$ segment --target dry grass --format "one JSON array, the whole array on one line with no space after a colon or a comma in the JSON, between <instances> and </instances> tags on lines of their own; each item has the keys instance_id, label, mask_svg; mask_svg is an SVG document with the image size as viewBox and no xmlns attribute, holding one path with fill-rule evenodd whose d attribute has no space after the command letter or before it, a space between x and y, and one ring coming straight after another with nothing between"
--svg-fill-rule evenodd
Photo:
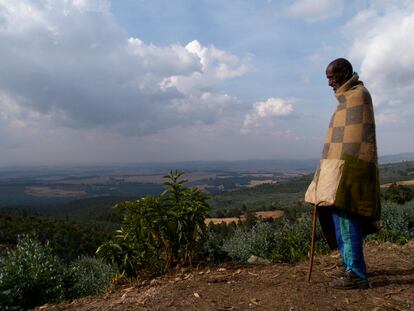
<instances>
[{"instance_id":1,"label":"dry grass","mask_svg":"<svg viewBox=\"0 0 414 311\"><path fill-rule=\"evenodd\" d=\"M234 222L236 223L242 220L238 217L227 217L225 218L209 218L205 219L205 223L207 224L211 223L215 224L224 223L230 223Z\"/></svg>"},{"instance_id":2,"label":"dry grass","mask_svg":"<svg viewBox=\"0 0 414 311\"><path fill-rule=\"evenodd\" d=\"M414 178L413 180L397 181L396 183L397 185L412 186L414 185ZM392 183L389 183L381 185L381 188L388 188L390 187Z\"/></svg>"},{"instance_id":3,"label":"dry grass","mask_svg":"<svg viewBox=\"0 0 414 311\"><path fill-rule=\"evenodd\" d=\"M226 223L230 223L234 222L236 223L240 221L245 221L246 217L247 216L243 215L239 217L214 218L207 218L205 221L206 224L213 223L213 224ZM267 219L271 218L276 219L281 217L285 214L283 210L277 210L275 211L262 211L254 212L253 214L257 217L265 219Z\"/></svg>"},{"instance_id":4,"label":"dry grass","mask_svg":"<svg viewBox=\"0 0 414 311\"><path fill-rule=\"evenodd\" d=\"M250 188L258 186L264 184L270 184L275 183L277 182L271 179L267 179L265 180L251 180L249 183L248 187Z\"/></svg>"}]
</instances>

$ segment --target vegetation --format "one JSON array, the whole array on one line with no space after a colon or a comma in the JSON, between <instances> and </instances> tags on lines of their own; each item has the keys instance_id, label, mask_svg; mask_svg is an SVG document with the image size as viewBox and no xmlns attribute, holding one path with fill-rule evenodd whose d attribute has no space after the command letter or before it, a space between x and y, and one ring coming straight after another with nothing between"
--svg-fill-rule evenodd
<instances>
[{"instance_id":1,"label":"vegetation","mask_svg":"<svg viewBox=\"0 0 414 311\"><path fill-rule=\"evenodd\" d=\"M208 198L197 188L187 188L181 172L175 171L166 176L165 189L161 194L145 196L137 200L133 195L126 201L120 196L103 197L72 201L57 208L50 208L47 215L25 210L0 209L0 310L16 310L50 302L98 293L107 290L112 275L116 272L120 275L134 276L140 274L159 274L177 266L228 261L245 262L252 254L273 262L293 263L305 259L309 248L311 232L311 210L301 200L312 175L295 177L283 182L221 193ZM395 181L413 179L413 161L399 165L388 165L381 168L383 182L395 183L383 190L382 230L368 238L384 242L405 243L414 237L414 204L412 188L399 185ZM209 216L235 216L246 215L245 222L204 226L204 219ZM255 218L252 211L280 209L285 211L283 219L267 220ZM316 251L323 254L328 248L318 227ZM106 263L93 257L99 245L98 253ZM231 182L236 183L237 175L232 176Z\"/></svg>"},{"instance_id":2,"label":"vegetation","mask_svg":"<svg viewBox=\"0 0 414 311\"><path fill-rule=\"evenodd\" d=\"M69 262L81 256L94 256L98 246L105 241L109 240L116 225L110 222L104 222L91 219L87 219L83 221L76 221L70 218L60 218L28 213L29 212L23 211L0 210L0 245L16 245L19 234L27 234L36 236L41 243L48 243L53 251L53 253L66 262Z\"/></svg>"},{"instance_id":3,"label":"vegetation","mask_svg":"<svg viewBox=\"0 0 414 311\"><path fill-rule=\"evenodd\" d=\"M383 196L385 200L393 202L399 204L403 204L409 201L413 198L414 191L410 188L406 186L395 183L393 183L384 191Z\"/></svg>"},{"instance_id":4,"label":"vegetation","mask_svg":"<svg viewBox=\"0 0 414 311\"><path fill-rule=\"evenodd\" d=\"M204 221L208 213L207 197L197 188L185 188L184 185L188 180L180 179L183 173L176 171L164 177L168 180L164 184L166 190L159 196L148 196L135 201L126 201L114 207L122 211L124 215L122 227L111 241L103 243L98 249L97 253L116 267L120 273L132 276L142 273L160 273L177 264L192 264L193 257L201 246L205 231L205 225Z\"/></svg>"},{"instance_id":5,"label":"vegetation","mask_svg":"<svg viewBox=\"0 0 414 311\"><path fill-rule=\"evenodd\" d=\"M410 180L414 179L414 161L402 161L404 162L393 163L380 166L380 171L381 183L392 183L398 181L406 180Z\"/></svg>"},{"instance_id":6,"label":"vegetation","mask_svg":"<svg viewBox=\"0 0 414 311\"><path fill-rule=\"evenodd\" d=\"M82 258L74 262L68 267L62 263L60 259L53 253L49 244L42 244L35 239L26 235L19 238L16 248L7 251L4 256L0 256L0 310L19 310L29 308L49 302L56 302L63 299L76 298L101 292L106 290L109 286L112 274L111 268L103 263L93 259Z\"/></svg>"},{"instance_id":7,"label":"vegetation","mask_svg":"<svg viewBox=\"0 0 414 311\"><path fill-rule=\"evenodd\" d=\"M53 180L49 182L41 179L38 180L30 178L14 178L12 179L0 180L0 206L27 206L50 210L58 206L63 206L70 203L75 198L69 193L76 193L81 197L85 196L91 198L112 196L125 198L138 197L150 194L157 195L162 191L162 186L156 183L134 182L128 182L113 180L107 183L102 183L98 182L94 183L84 182L80 179L77 183L68 182L64 179ZM45 188L51 195L31 195L27 189ZM52 195L57 192L58 195ZM77 178L70 178L73 180Z\"/></svg>"},{"instance_id":8,"label":"vegetation","mask_svg":"<svg viewBox=\"0 0 414 311\"><path fill-rule=\"evenodd\" d=\"M65 273L65 287L66 285L65 296L66 299L72 299L85 296L98 294L106 291L115 272L111 266L104 263L100 260L92 257L82 257L69 264Z\"/></svg>"},{"instance_id":9,"label":"vegetation","mask_svg":"<svg viewBox=\"0 0 414 311\"><path fill-rule=\"evenodd\" d=\"M303 213L303 208L295 208L296 212L292 212L290 216L297 215L301 215L300 218L286 217L273 221L256 220L250 227L243 223L226 225L221 224L209 229L214 238L214 245L220 245L220 249L209 247L209 250L222 258L228 258L240 262L246 262L249 257L253 255L276 262L294 263L305 259L310 246L311 230L311 220L310 213ZM380 242L389 242L403 244L414 238L414 202L409 202L402 206L395 203L383 203L381 227L379 232L368 237L369 240L376 240ZM325 253L329 251L328 247L323 237L319 226L317 226L316 242L315 249L316 253Z\"/></svg>"},{"instance_id":10,"label":"vegetation","mask_svg":"<svg viewBox=\"0 0 414 311\"><path fill-rule=\"evenodd\" d=\"M414 238L414 202L412 201L402 206L395 203L388 202L383 204L381 226L381 230L377 233L368 238L373 239L383 242L391 242L400 244L404 244L410 240Z\"/></svg>"},{"instance_id":11,"label":"vegetation","mask_svg":"<svg viewBox=\"0 0 414 311\"><path fill-rule=\"evenodd\" d=\"M294 177L290 179L276 184L264 184L256 187L227 192L222 193L211 197L209 201L211 208L211 217L230 217L239 216L247 212L267 210L275 210L280 209L287 210L300 206L306 190L312 178L312 175L304 175L306 176Z\"/></svg>"},{"instance_id":12,"label":"vegetation","mask_svg":"<svg viewBox=\"0 0 414 311\"><path fill-rule=\"evenodd\" d=\"M0 267L1 271L0 276L0 301L2 306L6 306L6 309L12 309L28 308L48 302L58 301L64 297L63 280L64 269L60 261L53 253L49 245L43 245L36 241L26 236L18 240L17 249L7 251L6 256L1 257Z\"/></svg>"},{"instance_id":13,"label":"vegetation","mask_svg":"<svg viewBox=\"0 0 414 311\"><path fill-rule=\"evenodd\" d=\"M220 251L211 247L210 244L208 249L223 258L228 258L235 261L243 263L252 255L260 257L276 263L294 263L307 258L311 239L311 220L310 209L303 207L298 207L280 219L260 219L248 214L247 221L236 224L224 224L209 226L209 231L214 237L215 245L220 245ZM317 253L325 253L329 250L327 245L323 238L320 226L317 227L316 244L315 249ZM211 255L206 257L210 259Z\"/></svg>"}]
</instances>

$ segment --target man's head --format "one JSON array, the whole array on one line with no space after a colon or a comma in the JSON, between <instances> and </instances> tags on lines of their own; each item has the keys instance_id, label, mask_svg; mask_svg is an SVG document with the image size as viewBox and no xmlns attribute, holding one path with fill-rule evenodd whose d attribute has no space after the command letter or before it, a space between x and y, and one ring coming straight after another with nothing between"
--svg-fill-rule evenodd
<instances>
[{"instance_id":1,"label":"man's head","mask_svg":"<svg viewBox=\"0 0 414 311\"><path fill-rule=\"evenodd\" d=\"M343 58L338 58L333 61L328 65L326 70L326 74L328 81L329 86L331 86L335 92L347 81L352 77L353 73L353 69L351 63L347 60Z\"/></svg>"}]
</instances>

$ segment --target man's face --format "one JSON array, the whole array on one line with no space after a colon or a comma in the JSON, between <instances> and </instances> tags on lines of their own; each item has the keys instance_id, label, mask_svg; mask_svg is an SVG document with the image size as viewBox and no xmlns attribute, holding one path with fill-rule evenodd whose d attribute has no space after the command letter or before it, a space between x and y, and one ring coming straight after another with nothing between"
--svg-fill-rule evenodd
<instances>
[{"instance_id":1,"label":"man's face","mask_svg":"<svg viewBox=\"0 0 414 311\"><path fill-rule=\"evenodd\" d=\"M334 68L333 66L328 66L328 68L326 70L326 78L327 76L329 86L332 87L335 92L339 89L339 87L343 85L346 81L346 73Z\"/></svg>"}]
</instances>

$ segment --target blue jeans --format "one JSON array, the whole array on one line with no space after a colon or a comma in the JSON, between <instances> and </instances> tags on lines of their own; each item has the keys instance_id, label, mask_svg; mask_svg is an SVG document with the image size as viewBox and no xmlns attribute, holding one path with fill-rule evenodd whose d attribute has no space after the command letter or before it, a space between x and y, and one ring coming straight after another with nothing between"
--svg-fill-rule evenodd
<instances>
[{"instance_id":1,"label":"blue jeans","mask_svg":"<svg viewBox=\"0 0 414 311\"><path fill-rule=\"evenodd\" d=\"M335 227L336 238L340 254L347 271L353 271L356 275L362 279L367 279L367 274L363 251L363 236L361 228L362 222L358 217L350 216L346 211L333 210L332 215Z\"/></svg>"}]
</instances>

